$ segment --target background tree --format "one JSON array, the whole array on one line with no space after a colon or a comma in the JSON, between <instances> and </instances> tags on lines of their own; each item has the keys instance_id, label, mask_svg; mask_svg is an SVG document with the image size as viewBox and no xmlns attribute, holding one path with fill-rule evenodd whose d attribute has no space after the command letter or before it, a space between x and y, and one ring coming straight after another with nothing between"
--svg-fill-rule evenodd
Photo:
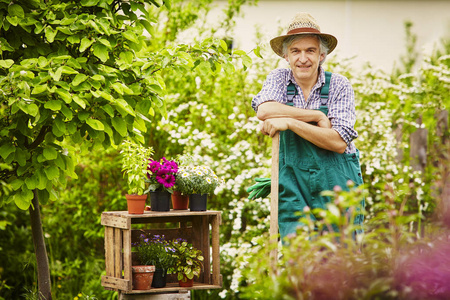
<instances>
[{"instance_id":1,"label":"background tree","mask_svg":"<svg viewBox=\"0 0 450 300\"><path fill-rule=\"evenodd\" d=\"M75 155L77 150L98 151L120 145L124 138L131 138L143 143L147 125L158 110L165 116L165 83L161 74L166 71L180 73L200 65L208 64L216 68L222 63L230 60L225 43L210 39L195 45L176 44L161 48L151 47L157 21L152 14L162 6L170 8L170 1L140 0L122 1L102 0L64 1L18 1L0 1L0 95L1 105L0 162L2 166L0 177L1 183L10 184L12 189L2 200L1 205L13 203L22 210L29 210L37 263L40 298L51 299L51 285L47 255L40 217L40 205L58 200L58 189L66 185L68 178L77 179L75 168L78 162Z\"/></svg>"}]
</instances>

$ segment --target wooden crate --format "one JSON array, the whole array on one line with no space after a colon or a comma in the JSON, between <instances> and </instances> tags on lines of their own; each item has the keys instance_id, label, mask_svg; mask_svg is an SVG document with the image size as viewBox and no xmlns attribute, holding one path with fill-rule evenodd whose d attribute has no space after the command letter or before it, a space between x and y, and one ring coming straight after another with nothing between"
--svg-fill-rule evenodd
<instances>
[{"instance_id":1,"label":"wooden crate","mask_svg":"<svg viewBox=\"0 0 450 300\"><path fill-rule=\"evenodd\" d=\"M114 290L127 294L158 293L176 292L188 289L215 289L222 288L222 277L220 273L219 238L219 226L221 222L221 212L215 211L192 212L188 210L172 210L168 212L157 212L147 211L142 214L130 214L126 211L119 211L103 212L101 218L101 224L105 226L105 253L106 275L102 277L102 286L107 289ZM132 265L134 265L135 256L132 252L132 243L136 242L142 232L149 234L156 234L165 235L166 239L181 238L185 239L195 247L201 250L204 257L203 269L199 277L195 277L193 288L180 288L176 279L176 275L169 275L167 279L167 286L163 288L153 288L149 290L132 290Z\"/></svg>"}]
</instances>

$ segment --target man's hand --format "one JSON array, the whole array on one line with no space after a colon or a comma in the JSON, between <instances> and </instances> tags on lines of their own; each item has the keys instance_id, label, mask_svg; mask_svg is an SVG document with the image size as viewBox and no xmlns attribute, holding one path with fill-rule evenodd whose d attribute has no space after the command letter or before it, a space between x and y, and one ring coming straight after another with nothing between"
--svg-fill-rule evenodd
<instances>
[{"instance_id":1,"label":"man's hand","mask_svg":"<svg viewBox=\"0 0 450 300\"><path fill-rule=\"evenodd\" d=\"M321 112L322 114L317 122L317 126L321 127L322 128L332 128L331 122L329 118L323 113Z\"/></svg>"},{"instance_id":2,"label":"man's hand","mask_svg":"<svg viewBox=\"0 0 450 300\"><path fill-rule=\"evenodd\" d=\"M290 118L274 118L272 119L268 119L264 121L261 125L261 132L266 135L268 135L272 137L279 131L284 131L289 129L289 123L294 120Z\"/></svg>"}]
</instances>

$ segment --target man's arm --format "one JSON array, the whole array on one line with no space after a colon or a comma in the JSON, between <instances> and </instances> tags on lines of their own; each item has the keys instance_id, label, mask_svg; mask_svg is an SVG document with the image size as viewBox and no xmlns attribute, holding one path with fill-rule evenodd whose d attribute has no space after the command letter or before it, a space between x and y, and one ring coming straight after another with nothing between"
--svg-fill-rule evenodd
<instances>
[{"instance_id":1,"label":"man's arm","mask_svg":"<svg viewBox=\"0 0 450 300\"><path fill-rule=\"evenodd\" d=\"M261 121L265 121L269 119L278 118L291 118L308 123L314 122L317 123L317 126L325 128L331 128L331 123L327 116L322 112L318 110L303 109L294 107L273 101L269 101L263 103L258 106L257 116Z\"/></svg>"},{"instance_id":2,"label":"man's arm","mask_svg":"<svg viewBox=\"0 0 450 300\"><path fill-rule=\"evenodd\" d=\"M267 119L262 123L261 132L272 137L279 131L291 130L306 140L321 148L343 154L347 147L346 143L341 137L339 133L333 129L315 126L302 121L291 118L274 118L270 119Z\"/></svg>"}]
</instances>

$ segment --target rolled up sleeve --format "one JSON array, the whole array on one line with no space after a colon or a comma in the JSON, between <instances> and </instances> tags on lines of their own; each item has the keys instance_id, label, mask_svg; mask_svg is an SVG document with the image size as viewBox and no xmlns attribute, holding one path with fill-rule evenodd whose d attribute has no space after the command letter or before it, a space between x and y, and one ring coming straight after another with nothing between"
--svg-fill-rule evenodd
<instances>
[{"instance_id":1,"label":"rolled up sleeve","mask_svg":"<svg viewBox=\"0 0 450 300\"><path fill-rule=\"evenodd\" d=\"M289 70L285 69L276 69L271 71L267 77L260 92L253 98L251 104L254 111L257 112L259 105L265 102L270 101L274 101L282 103L286 102L286 85Z\"/></svg>"},{"instance_id":2,"label":"rolled up sleeve","mask_svg":"<svg viewBox=\"0 0 450 300\"><path fill-rule=\"evenodd\" d=\"M349 145L352 141L358 137L358 135L354 127L356 120L354 91L353 90L350 83L347 78L340 76L339 79L339 83L335 86L337 90L332 93L334 95L329 103L329 111L328 116L331 122L332 128L337 131L344 141Z\"/></svg>"}]
</instances>

